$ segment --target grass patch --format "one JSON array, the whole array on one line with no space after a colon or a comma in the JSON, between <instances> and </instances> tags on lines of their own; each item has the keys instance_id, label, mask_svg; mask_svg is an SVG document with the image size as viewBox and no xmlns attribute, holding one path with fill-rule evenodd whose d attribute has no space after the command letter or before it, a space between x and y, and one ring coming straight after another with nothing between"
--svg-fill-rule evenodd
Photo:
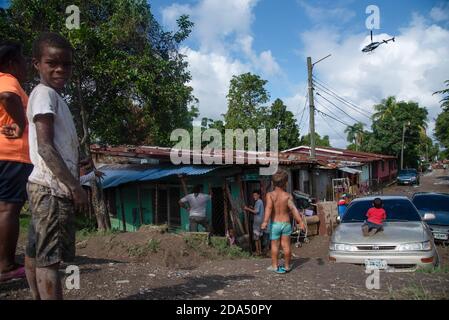
<instances>
[{"instance_id":1,"label":"grass patch","mask_svg":"<svg viewBox=\"0 0 449 320\"><path fill-rule=\"evenodd\" d=\"M151 239L144 245L132 245L127 248L127 249L129 256L136 257L140 257L148 255L150 253L157 253L160 249L160 240L155 239Z\"/></svg>"},{"instance_id":2,"label":"grass patch","mask_svg":"<svg viewBox=\"0 0 449 320\"><path fill-rule=\"evenodd\" d=\"M186 244L187 247L195 251L200 251L209 248L210 240L210 238L207 233L186 233L184 236L184 240Z\"/></svg>"},{"instance_id":3,"label":"grass patch","mask_svg":"<svg viewBox=\"0 0 449 320\"><path fill-rule=\"evenodd\" d=\"M183 237L187 247L198 253L201 257L212 257L216 254L223 257L234 258L249 258L251 257L250 253L237 246L229 246L229 245L225 237L211 237L210 240L203 234L193 234L193 233ZM216 252L211 252L211 249Z\"/></svg>"},{"instance_id":4,"label":"grass patch","mask_svg":"<svg viewBox=\"0 0 449 320\"><path fill-rule=\"evenodd\" d=\"M160 240L154 239L150 239L147 244L147 247L150 252L157 253L159 251L160 247Z\"/></svg>"},{"instance_id":5,"label":"grass patch","mask_svg":"<svg viewBox=\"0 0 449 320\"><path fill-rule=\"evenodd\" d=\"M219 255L228 257L233 258L249 258L251 257L250 253L235 245L234 246L230 246L227 241L226 238L220 237L212 237L211 240L211 246L215 249L216 249Z\"/></svg>"},{"instance_id":6,"label":"grass patch","mask_svg":"<svg viewBox=\"0 0 449 320\"><path fill-rule=\"evenodd\" d=\"M446 290L443 292L433 292L430 290L423 287L422 283L418 284L415 283L396 291L389 287L389 293L390 299L398 299L421 300L435 300L448 299Z\"/></svg>"},{"instance_id":7,"label":"grass patch","mask_svg":"<svg viewBox=\"0 0 449 320\"><path fill-rule=\"evenodd\" d=\"M430 269L418 269L417 271L418 273L435 274L444 274L449 273L449 266L438 266L438 267Z\"/></svg>"}]
</instances>

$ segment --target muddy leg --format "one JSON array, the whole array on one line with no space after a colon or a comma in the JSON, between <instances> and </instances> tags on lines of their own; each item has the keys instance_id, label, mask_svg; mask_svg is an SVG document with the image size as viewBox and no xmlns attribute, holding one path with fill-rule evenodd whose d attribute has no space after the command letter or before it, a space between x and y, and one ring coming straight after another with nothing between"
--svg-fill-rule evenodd
<instances>
[{"instance_id":1,"label":"muddy leg","mask_svg":"<svg viewBox=\"0 0 449 320\"><path fill-rule=\"evenodd\" d=\"M61 280L59 274L59 263L43 268L36 268L36 273L37 285L41 299L44 300L62 300L62 287Z\"/></svg>"},{"instance_id":2,"label":"muddy leg","mask_svg":"<svg viewBox=\"0 0 449 320\"><path fill-rule=\"evenodd\" d=\"M36 274L36 268L35 259L27 256L25 256L25 268L27 280L30 287L31 292L33 300L40 300L40 297L37 285Z\"/></svg>"},{"instance_id":3,"label":"muddy leg","mask_svg":"<svg viewBox=\"0 0 449 320\"><path fill-rule=\"evenodd\" d=\"M282 249L284 253L284 258L285 266L284 264L285 269L290 269L291 253L290 236L282 236L281 239L281 243Z\"/></svg>"},{"instance_id":4,"label":"muddy leg","mask_svg":"<svg viewBox=\"0 0 449 320\"><path fill-rule=\"evenodd\" d=\"M19 233L19 215L23 204L11 203L0 201L0 273L5 273L14 270L17 266L15 262L15 257L16 249Z\"/></svg>"},{"instance_id":5,"label":"muddy leg","mask_svg":"<svg viewBox=\"0 0 449 320\"><path fill-rule=\"evenodd\" d=\"M280 240L272 240L271 243L271 249L272 267L275 269L279 268L278 267L278 258L279 250Z\"/></svg>"}]
</instances>

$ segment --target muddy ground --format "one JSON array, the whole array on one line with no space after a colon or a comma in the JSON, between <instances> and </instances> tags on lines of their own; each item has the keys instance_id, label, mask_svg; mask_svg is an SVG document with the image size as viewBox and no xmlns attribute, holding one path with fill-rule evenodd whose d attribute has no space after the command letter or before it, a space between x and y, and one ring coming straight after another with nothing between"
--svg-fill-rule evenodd
<instances>
[{"instance_id":1,"label":"muddy ground","mask_svg":"<svg viewBox=\"0 0 449 320\"><path fill-rule=\"evenodd\" d=\"M365 282L368 276L362 266L330 263L327 258L329 237L315 237L301 248L294 248L294 269L289 274L279 275L265 271L270 264L270 258L245 257L238 252L229 252L222 248L219 241L215 241L214 246L210 246L200 239L192 239L185 236L166 233L157 228L147 227L135 233L119 233L80 239L77 245L77 257L74 264L80 267L80 289L65 290L65 299L246 299L424 299L449 299L449 247L438 246L441 260L441 268L432 273L417 272L413 273L392 273L380 272L380 289L367 290ZM423 176L419 187L403 186L393 186L385 190L383 194L401 194L409 196L418 191L436 191L449 192L449 176L440 169ZM0 299L31 299L25 280L17 280L8 283L0 284ZM19 258L23 259L24 236L22 235L18 252ZM64 265L60 272L64 272Z\"/></svg>"}]
</instances>

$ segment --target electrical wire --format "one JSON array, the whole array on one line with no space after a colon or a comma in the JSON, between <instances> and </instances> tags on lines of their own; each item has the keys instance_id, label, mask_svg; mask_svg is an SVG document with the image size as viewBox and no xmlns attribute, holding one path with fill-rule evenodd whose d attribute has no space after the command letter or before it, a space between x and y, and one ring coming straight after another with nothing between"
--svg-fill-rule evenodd
<instances>
[{"instance_id":1,"label":"electrical wire","mask_svg":"<svg viewBox=\"0 0 449 320\"><path fill-rule=\"evenodd\" d=\"M313 76L314 83L323 91L327 94L333 97L346 105L355 111L368 118L372 117L372 113L360 107L355 104L344 98L333 90L329 85L327 85L322 81L317 78L317 77Z\"/></svg>"},{"instance_id":2,"label":"electrical wire","mask_svg":"<svg viewBox=\"0 0 449 320\"><path fill-rule=\"evenodd\" d=\"M336 133L339 137L346 141L347 139L340 134L333 126L331 126L323 115L322 113L318 112L318 113L323 120L332 131Z\"/></svg>"},{"instance_id":3,"label":"electrical wire","mask_svg":"<svg viewBox=\"0 0 449 320\"><path fill-rule=\"evenodd\" d=\"M316 92L316 94L325 100L330 104L339 110L348 117L355 121L356 122L361 122L361 121L355 118L350 115L344 110L328 99L326 98L318 92Z\"/></svg>"}]
</instances>

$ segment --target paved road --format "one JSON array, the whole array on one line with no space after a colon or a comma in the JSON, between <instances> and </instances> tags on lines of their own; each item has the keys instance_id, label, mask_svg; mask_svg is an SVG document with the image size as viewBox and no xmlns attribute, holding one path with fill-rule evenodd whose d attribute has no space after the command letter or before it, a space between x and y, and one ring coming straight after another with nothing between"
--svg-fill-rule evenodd
<instances>
[{"instance_id":1,"label":"paved road","mask_svg":"<svg viewBox=\"0 0 449 320\"><path fill-rule=\"evenodd\" d=\"M328 237L314 237L310 243L299 249L294 248L294 269L289 274L279 275L266 271L266 267L270 265L270 260L266 258L229 260L212 260L193 268L181 269L164 268L150 261L145 263L123 262L95 257L79 257L77 262L81 270L81 290L64 291L66 298L71 299L286 299L400 299L404 298L421 299L449 299L449 273L439 272L431 274L425 273L380 273L380 289L367 289L366 285L367 275L363 267L330 263L327 259ZM409 196L418 191L449 191L449 185L445 183L448 179L440 170L422 177L421 187L403 187L393 186L383 191L387 194L404 194ZM30 299L25 281L16 281L11 283L0 285L0 299ZM449 267L448 248L439 247L445 269Z\"/></svg>"}]
</instances>

